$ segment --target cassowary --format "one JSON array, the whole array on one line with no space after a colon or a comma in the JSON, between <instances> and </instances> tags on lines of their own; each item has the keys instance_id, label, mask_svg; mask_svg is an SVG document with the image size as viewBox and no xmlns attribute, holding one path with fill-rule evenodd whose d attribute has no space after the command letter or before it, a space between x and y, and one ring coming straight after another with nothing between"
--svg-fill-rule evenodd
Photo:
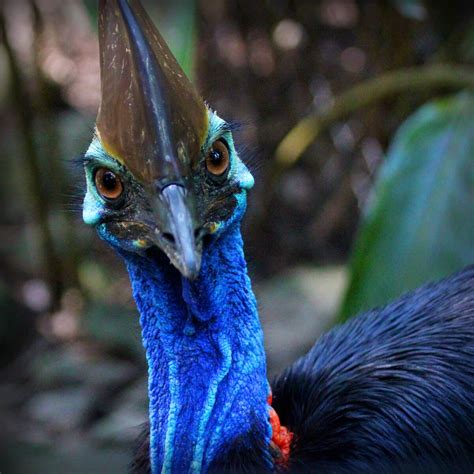
<instances>
[{"instance_id":1,"label":"cassowary","mask_svg":"<svg viewBox=\"0 0 474 474\"><path fill-rule=\"evenodd\" d=\"M84 222L95 226L101 238L108 242L125 261L139 313L149 372L149 426L140 442L133 468L134 472L173 473L243 472L386 473L472 473L474 464L474 268L469 268L439 283L427 285L384 308L363 314L323 336L307 355L290 367L270 385L267 378L262 332L244 255L240 224L245 211L247 192L255 182L235 149L231 126L210 109L195 91L138 0L101 0L99 25L102 98L96 124L96 134L84 158L87 187L83 208Z\"/></svg>"}]
</instances>

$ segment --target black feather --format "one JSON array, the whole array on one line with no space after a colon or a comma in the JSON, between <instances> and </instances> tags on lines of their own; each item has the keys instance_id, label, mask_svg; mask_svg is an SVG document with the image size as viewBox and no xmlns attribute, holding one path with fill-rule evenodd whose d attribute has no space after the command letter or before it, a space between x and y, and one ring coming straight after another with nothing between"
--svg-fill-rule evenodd
<instances>
[{"instance_id":1,"label":"black feather","mask_svg":"<svg viewBox=\"0 0 474 474\"><path fill-rule=\"evenodd\" d=\"M324 335L308 354L285 371L273 384L274 406L283 424L295 433L291 456L291 472L363 472L472 473L474 468L474 266L438 283L425 286L405 296L384 308L363 314Z\"/></svg>"},{"instance_id":2,"label":"black feather","mask_svg":"<svg viewBox=\"0 0 474 474\"><path fill-rule=\"evenodd\" d=\"M129 468L129 472L132 474L151 474L151 469L149 453L150 442L149 437L149 423L145 423L141 433L137 439L136 444L133 455L133 460Z\"/></svg>"},{"instance_id":3,"label":"black feather","mask_svg":"<svg viewBox=\"0 0 474 474\"><path fill-rule=\"evenodd\" d=\"M268 458L268 446L264 446L261 440L257 439L253 433L248 433L246 437L241 439L235 440L229 448L221 453L213 463L209 470L209 473L216 474L264 474L275 473L275 470L271 469L271 464L272 460ZM260 430L254 432L262 432Z\"/></svg>"}]
</instances>

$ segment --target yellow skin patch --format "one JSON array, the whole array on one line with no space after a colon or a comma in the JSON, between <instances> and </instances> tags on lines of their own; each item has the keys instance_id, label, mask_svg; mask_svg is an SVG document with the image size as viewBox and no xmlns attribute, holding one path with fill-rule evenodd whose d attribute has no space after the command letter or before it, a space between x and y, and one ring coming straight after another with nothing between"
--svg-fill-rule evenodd
<instances>
[{"instance_id":1,"label":"yellow skin patch","mask_svg":"<svg viewBox=\"0 0 474 474\"><path fill-rule=\"evenodd\" d=\"M109 156L113 158L120 163L120 164L125 165L124 160L120 158L120 157L113 148L112 146L111 146L102 139L99 129L95 126L95 132L100 143L103 149Z\"/></svg>"},{"instance_id":2,"label":"yellow skin patch","mask_svg":"<svg viewBox=\"0 0 474 474\"><path fill-rule=\"evenodd\" d=\"M209 232L212 234L216 233L219 229L221 226L221 224L216 222L212 222L209 226Z\"/></svg>"},{"instance_id":3,"label":"yellow skin patch","mask_svg":"<svg viewBox=\"0 0 474 474\"><path fill-rule=\"evenodd\" d=\"M134 241L134 243L135 247L140 248L145 248L147 245L147 241L144 239L138 239Z\"/></svg>"}]
</instances>

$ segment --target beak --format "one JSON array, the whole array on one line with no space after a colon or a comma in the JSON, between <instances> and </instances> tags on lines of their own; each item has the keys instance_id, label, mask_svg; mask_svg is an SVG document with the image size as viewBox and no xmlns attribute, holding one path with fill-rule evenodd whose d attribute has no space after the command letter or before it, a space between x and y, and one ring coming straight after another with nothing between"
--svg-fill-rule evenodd
<instances>
[{"instance_id":1,"label":"beak","mask_svg":"<svg viewBox=\"0 0 474 474\"><path fill-rule=\"evenodd\" d=\"M154 239L171 261L186 278L195 278L199 272L201 256L200 242L196 241L196 229L200 228L192 192L191 173L197 162L201 147L207 134L208 118L206 105L197 93L138 0L99 0L99 37L101 72L101 103L96 123L96 132L105 151L124 165L149 193L156 225Z\"/></svg>"},{"instance_id":2,"label":"beak","mask_svg":"<svg viewBox=\"0 0 474 474\"><path fill-rule=\"evenodd\" d=\"M155 213L162 224L155 229L155 236L156 241L162 250L166 253L170 260L186 279L194 280L198 276L201 263L202 243L199 237L199 226L196 225L196 219L193 213L194 208L191 197L184 187L176 184L170 184L160 191L156 204Z\"/></svg>"}]
</instances>

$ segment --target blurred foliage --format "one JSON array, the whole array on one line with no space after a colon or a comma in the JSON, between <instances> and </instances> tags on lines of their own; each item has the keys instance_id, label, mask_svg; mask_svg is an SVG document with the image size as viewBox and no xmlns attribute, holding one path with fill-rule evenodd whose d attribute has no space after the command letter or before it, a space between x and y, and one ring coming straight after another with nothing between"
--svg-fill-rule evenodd
<instances>
[{"instance_id":1,"label":"blurred foliage","mask_svg":"<svg viewBox=\"0 0 474 474\"><path fill-rule=\"evenodd\" d=\"M111 353L119 354L127 358L132 358L138 363L144 363L144 352L140 335L140 329L136 310L128 310L122 306L118 305L109 305L96 303L87 308L84 312L82 323L82 329L91 336L92 340L99 342L104 349Z\"/></svg>"},{"instance_id":2,"label":"blurred foliage","mask_svg":"<svg viewBox=\"0 0 474 474\"><path fill-rule=\"evenodd\" d=\"M405 16L411 19L418 20L422 20L426 19L427 11L424 5L424 2L420 0L392 0L392 2L399 12Z\"/></svg>"},{"instance_id":3,"label":"blurred foliage","mask_svg":"<svg viewBox=\"0 0 474 474\"><path fill-rule=\"evenodd\" d=\"M358 84L335 98L331 106L310 115L302 120L292 128L279 144L275 154L275 169L277 178L288 168L294 165L306 150L329 126L362 108L370 106L380 101L402 93L424 92L441 87L450 88L474 88L474 68L458 67L444 64L438 64L433 66L417 67L395 70ZM271 180L270 185L275 184Z\"/></svg>"},{"instance_id":4,"label":"blurred foliage","mask_svg":"<svg viewBox=\"0 0 474 474\"><path fill-rule=\"evenodd\" d=\"M158 27L160 32L166 40L171 50L177 59L182 68L191 79L194 79L197 40L196 35L196 14L197 8L195 0L182 0L178 2L158 2L150 0L146 0L142 2L150 16ZM97 6L94 6L92 11L96 10Z\"/></svg>"},{"instance_id":5,"label":"blurred foliage","mask_svg":"<svg viewBox=\"0 0 474 474\"><path fill-rule=\"evenodd\" d=\"M173 52L181 66L190 78L194 80L194 67L196 56L196 6L194 0L185 0L171 4L171 10L166 17L162 17L158 19L158 25L168 26L168 29L161 28Z\"/></svg>"},{"instance_id":6,"label":"blurred foliage","mask_svg":"<svg viewBox=\"0 0 474 474\"><path fill-rule=\"evenodd\" d=\"M398 132L383 164L379 170L374 192L355 247L350 271L351 279L341 312L342 319L377 305L384 304L405 292L431 280L441 278L474 262L474 130L472 126L474 118L474 95L465 93L453 97L437 100L424 106L405 122Z\"/></svg>"}]
</instances>

